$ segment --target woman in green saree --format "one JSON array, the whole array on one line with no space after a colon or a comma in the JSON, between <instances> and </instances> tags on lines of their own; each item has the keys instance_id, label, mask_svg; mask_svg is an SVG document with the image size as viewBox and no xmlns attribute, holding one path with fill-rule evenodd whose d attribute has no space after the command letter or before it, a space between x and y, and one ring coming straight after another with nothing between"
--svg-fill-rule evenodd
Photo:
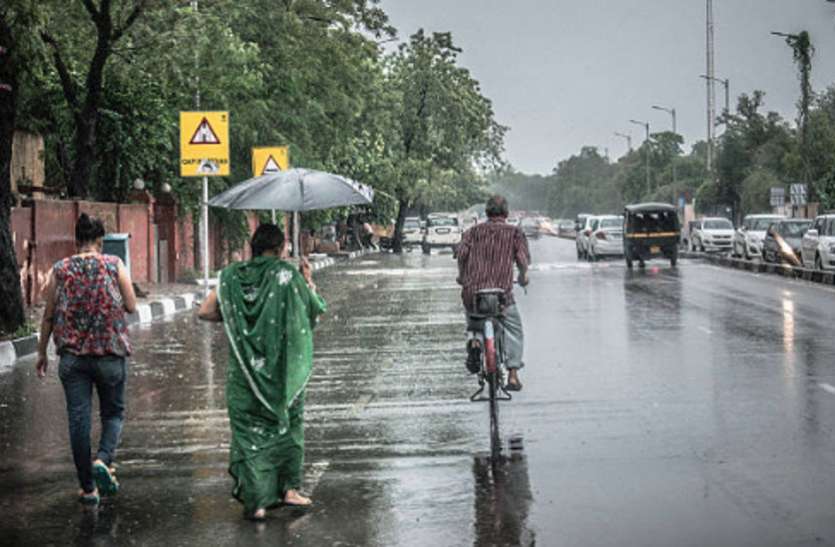
<instances>
[{"instance_id":1,"label":"woman in green saree","mask_svg":"<svg viewBox=\"0 0 835 547\"><path fill-rule=\"evenodd\" d=\"M252 260L231 264L220 273L217 289L212 291L201 306L199 317L205 320L223 322L230 348L226 393L231 430L230 464L229 471L234 479L233 496L243 503L245 517L256 520L265 519L266 509L279 505L308 506L312 500L300 494L303 462L303 419L304 391L312 369L313 345L312 331L319 315L326 311L325 301L316 292L309 264L303 259L298 270L281 259L285 236L275 224L261 224L252 237Z\"/></svg>"}]
</instances>

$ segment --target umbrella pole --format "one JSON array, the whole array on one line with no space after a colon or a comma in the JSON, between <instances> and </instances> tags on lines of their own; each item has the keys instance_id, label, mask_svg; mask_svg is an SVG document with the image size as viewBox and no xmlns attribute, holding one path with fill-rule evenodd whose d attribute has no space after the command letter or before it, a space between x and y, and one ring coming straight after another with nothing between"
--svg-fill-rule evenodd
<instances>
[{"instance_id":1,"label":"umbrella pole","mask_svg":"<svg viewBox=\"0 0 835 547\"><path fill-rule=\"evenodd\" d=\"M301 256L300 251L300 213L297 211L293 211L293 247L294 255L297 259Z\"/></svg>"}]
</instances>

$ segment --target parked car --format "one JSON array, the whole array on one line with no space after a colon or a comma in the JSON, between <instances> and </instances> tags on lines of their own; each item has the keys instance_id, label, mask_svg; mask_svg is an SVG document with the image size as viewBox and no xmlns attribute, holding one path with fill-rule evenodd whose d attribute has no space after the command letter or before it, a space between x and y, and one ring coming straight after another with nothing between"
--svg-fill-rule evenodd
<instances>
[{"instance_id":1,"label":"parked car","mask_svg":"<svg viewBox=\"0 0 835 547\"><path fill-rule=\"evenodd\" d=\"M425 254L429 254L433 248L449 247L454 251L461 240L462 232L460 226L458 217L450 213L433 213L427 216L427 222L422 244L422 249Z\"/></svg>"},{"instance_id":2,"label":"parked car","mask_svg":"<svg viewBox=\"0 0 835 547\"><path fill-rule=\"evenodd\" d=\"M782 215L764 214L753 214L744 216L741 226L735 231L731 251L732 256L737 257L743 256L750 260L753 256L762 256L762 244L769 226L774 222L786 218Z\"/></svg>"},{"instance_id":3,"label":"parked car","mask_svg":"<svg viewBox=\"0 0 835 547\"><path fill-rule=\"evenodd\" d=\"M597 221L596 228L590 238L590 261L596 261L603 256L623 256L623 216L608 215L599 217Z\"/></svg>"},{"instance_id":4,"label":"parked car","mask_svg":"<svg viewBox=\"0 0 835 547\"><path fill-rule=\"evenodd\" d=\"M623 242L625 259L628 268L632 268L635 259L643 267L646 260L656 257L662 256L670 260L672 266L676 266L678 257L678 246L680 238L680 225L676 207L670 204L656 203L640 203L626 206L624 216L624 237Z\"/></svg>"},{"instance_id":5,"label":"parked car","mask_svg":"<svg viewBox=\"0 0 835 547\"><path fill-rule=\"evenodd\" d=\"M835 214L825 214L817 217L802 239L801 246L802 262L804 266L822 270L830 270L835 269Z\"/></svg>"},{"instance_id":6,"label":"parked car","mask_svg":"<svg viewBox=\"0 0 835 547\"><path fill-rule=\"evenodd\" d=\"M727 219L719 217L709 217L698 220L694 230L690 235L690 240L691 250L699 250L703 252L721 252L730 251L732 247L734 228L732 223Z\"/></svg>"},{"instance_id":7,"label":"parked car","mask_svg":"<svg viewBox=\"0 0 835 547\"><path fill-rule=\"evenodd\" d=\"M778 263L787 262L793 265L800 265L801 247L802 237L812 224L812 220L800 219L782 219L771 224L764 238L762 254L765 262Z\"/></svg>"},{"instance_id":8,"label":"parked car","mask_svg":"<svg viewBox=\"0 0 835 547\"><path fill-rule=\"evenodd\" d=\"M403 230L403 246L410 250L414 247L422 244L423 238L423 232L421 226L421 221L419 217L406 217L404 221Z\"/></svg>"},{"instance_id":9,"label":"parked car","mask_svg":"<svg viewBox=\"0 0 835 547\"><path fill-rule=\"evenodd\" d=\"M577 250L577 254L578 260L587 259L589 255L589 244L591 235L593 231L593 224L595 217L591 215L578 215L578 222L582 221L579 227L576 231L575 245Z\"/></svg>"}]
</instances>

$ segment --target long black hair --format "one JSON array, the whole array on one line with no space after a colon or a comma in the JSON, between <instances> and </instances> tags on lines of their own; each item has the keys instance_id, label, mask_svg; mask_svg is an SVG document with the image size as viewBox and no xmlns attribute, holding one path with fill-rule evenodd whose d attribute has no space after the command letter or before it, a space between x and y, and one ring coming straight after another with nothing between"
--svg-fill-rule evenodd
<instances>
[{"instance_id":1,"label":"long black hair","mask_svg":"<svg viewBox=\"0 0 835 547\"><path fill-rule=\"evenodd\" d=\"M89 243L94 242L99 239L104 237L105 231L103 224L98 218L91 218L86 213L82 213L76 222L75 233L76 244L80 246Z\"/></svg>"},{"instance_id":2,"label":"long black hair","mask_svg":"<svg viewBox=\"0 0 835 547\"><path fill-rule=\"evenodd\" d=\"M260 224L254 233L251 239L250 244L253 256L260 256L265 252L273 249L277 250L281 248L284 242L284 235L282 231L277 225L270 223Z\"/></svg>"}]
</instances>

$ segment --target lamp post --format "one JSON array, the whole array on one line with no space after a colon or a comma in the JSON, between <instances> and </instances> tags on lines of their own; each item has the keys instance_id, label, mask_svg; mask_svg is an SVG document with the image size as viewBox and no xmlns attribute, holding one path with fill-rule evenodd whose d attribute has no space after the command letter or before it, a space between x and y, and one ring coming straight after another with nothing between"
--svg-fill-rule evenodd
<instances>
[{"instance_id":1,"label":"lamp post","mask_svg":"<svg viewBox=\"0 0 835 547\"><path fill-rule=\"evenodd\" d=\"M671 114L672 120L672 131L674 135L677 135L676 110L675 108L667 108L662 106L654 105L652 107L653 109L663 111ZM676 154L672 161L672 173L673 185L675 186L677 180L676 161L678 153Z\"/></svg>"},{"instance_id":2,"label":"lamp post","mask_svg":"<svg viewBox=\"0 0 835 547\"><path fill-rule=\"evenodd\" d=\"M620 137L626 140L628 148L628 151L631 152L632 150L632 140L631 135L618 132L614 132L614 136Z\"/></svg>"},{"instance_id":3,"label":"lamp post","mask_svg":"<svg viewBox=\"0 0 835 547\"><path fill-rule=\"evenodd\" d=\"M729 79L724 79L712 77L702 74L704 75L700 75L701 78L719 83L724 86L725 105L724 112L726 115L730 113L729 106L729 102L730 98L729 93Z\"/></svg>"},{"instance_id":4,"label":"lamp post","mask_svg":"<svg viewBox=\"0 0 835 547\"><path fill-rule=\"evenodd\" d=\"M647 195L651 194L650 171L650 163L648 143L650 136L650 125L648 122L631 119L629 122L644 127L645 131L645 139L644 143L645 153L646 175Z\"/></svg>"}]
</instances>

